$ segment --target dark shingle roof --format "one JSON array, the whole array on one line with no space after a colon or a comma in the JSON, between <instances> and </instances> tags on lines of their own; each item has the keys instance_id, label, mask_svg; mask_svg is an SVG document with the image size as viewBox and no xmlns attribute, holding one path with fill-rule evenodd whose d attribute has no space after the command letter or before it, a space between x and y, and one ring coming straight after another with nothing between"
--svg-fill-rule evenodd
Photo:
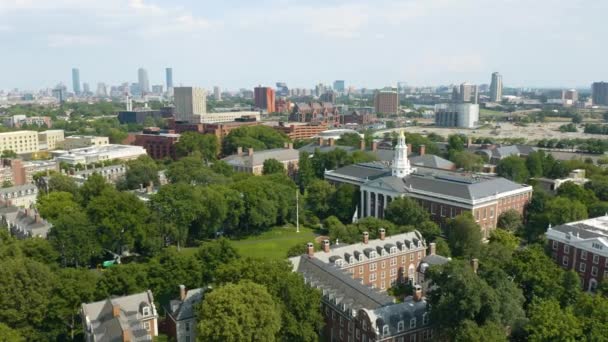
<instances>
[{"instance_id":1,"label":"dark shingle roof","mask_svg":"<svg viewBox=\"0 0 608 342\"><path fill-rule=\"evenodd\" d=\"M455 164L449 160L439 157L435 155L425 154L427 155L420 156L410 157L410 163L413 165L421 166L440 169L451 170L455 168Z\"/></svg>"}]
</instances>

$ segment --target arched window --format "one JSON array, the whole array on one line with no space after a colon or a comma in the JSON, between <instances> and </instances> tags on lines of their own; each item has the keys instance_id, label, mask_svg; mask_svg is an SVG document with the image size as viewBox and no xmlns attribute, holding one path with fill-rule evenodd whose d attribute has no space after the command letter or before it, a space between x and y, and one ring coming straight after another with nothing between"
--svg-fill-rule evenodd
<instances>
[{"instance_id":1,"label":"arched window","mask_svg":"<svg viewBox=\"0 0 608 342\"><path fill-rule=\"evenodd\" d=\"M389 333L389 328L388 324L385 324L383 327L383 336L387 336Z\"/></svg>"}]
</instances>

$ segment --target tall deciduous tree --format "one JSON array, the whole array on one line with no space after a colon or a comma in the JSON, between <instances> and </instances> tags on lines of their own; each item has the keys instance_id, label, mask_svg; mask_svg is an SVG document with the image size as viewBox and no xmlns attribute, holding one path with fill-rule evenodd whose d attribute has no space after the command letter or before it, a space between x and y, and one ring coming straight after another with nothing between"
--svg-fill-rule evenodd
<instances>
[{"instance_id":1,"label":"tall deciduous tree","mask_svg":"<svg viewBox=\"0 0 608 342\"><path fill-rule=\"evenodd\" d=\"M527 332L529 333L528 340L533 342L574 341L580 341L583 337L583 333L580 322L575 316L571 307L562 309L556 300L547 299L537 301L531 304L529 311L529 316L530 320L526 328Z\"/></svg>"},{"instance_id":2,"label":"tall deciduous tree","mask_svg":"<svg viewBox=\"0 0 608 342\"><path fill-rule=\"evenodd\" d=\"M284 173L285 169L283 164L277 160L273 158L272 158L265 160L263 164L263 169L262 174L267 175L277 173Z\"/></svg>"},{"instance_id":3,"label":"tall deciduous tree","mask_svg":"<svg viewBox=\"0 0 608 342\"><path fill-rule=\"evenodd\" d=\"M144 187L153 184L159 184L159 174L158 176L159 167L153 159L146 155L139 157L135 160L128 162L124 182L124 188L129 189L136 189L143 186Z\"/></svg>"},{"instance_id":4,"label":"tall deciduous tree","mask_svg":"<svg viewBox=\"0 0 608 342\"><path fill-rule=\"evenodd\" d=\"M529 173L525 163L523 159L517 156L510 156L503 159L498 163L497 168L497 173L498 175L509 179L519 183L525 183L529 177Z\"/></svg>"},{"instance_id":5,"label":"tall deciduous tree","mask_svg":"<svg viewBox=\"0 0 608 342\"><path fill-rule=\"evenodd\" d=\"M215 160L219 151L219 146L217 137L212 134L201 134L197 132L186 132L181 135L179 140L175 146L176 153L178 157L182 157L191 155L197 151L205 161L211 161Z\"/></svg>"},{"instance_id":6,"label":"tall deciduous tree","mask_svg":"<svg viewBox=\"0 0 608 342\"><path fill-rule=\"evenodd\" d=\"M320 219L324 219L329 216L332 211L331 201L335 192L335 188L325 180L314 180L309 185L306 190L305 196L307 209L309 210Z\"/></svg>"},{"instance_id":7,"label":"tall deciduous tree","mask_svg":"<svg viewBox=\"0 0 608 342\"><path fill-rule=\"evenodd\" d=\"M523 219L521 214L517 211L513 209L510 209L500 215L497 223L497 227L511 232L518 232L523 226Z\"/></svg>"},{"instance_id":8,"label":"tall deciduous tree","mask_svg":"<svg viewBox=\"0 0 608 342\"><path fill-rule=\"evenodd\" d=\"M447 233L451 251L454 256L460 256L469 258L477 256L480 252L482 235L479 227L470 213L464 213L450 220L448 224L448 231Z\"/></svg>"},{"instance_id":9,"label":"tall deciduous tree","mask_svg":"<svg viewBox=\"0 0 608 342\"><path fill-rule=\"evenodd\" d=\"M53 220L53 228L50 230L48 239L55 249L59 252L62 263L65 266L85 267L89 265L92 259L102 254L101 246L97 240L95 228L89 221L85 213L79 209L73 209L71 210L65 210L58 217Z\"/></svg>"},{"instance_id":10,"label":"tall deciduous tree","mask_svg":"<svg viewBox=\"0 0 608 342\"><path fill-rule=\"evenodd\" d=\"M386 219L398 225L416 225L422 222L429 220L429 215L427 211L423 209L420 205L410 198L405 197L395 199L390 203L385 211L385 215Z\"/></svg>"},{"instance_id":11,"label":"tall deciduous tree","mask_svg":"<svg viewBox=\"0 0 608 342\"><path fill-rule=\"evenodd\" d=\"M264 286L256 284L250 281L243 281L237 284L228 284L220 287L206 295L197 313L198 321L198 341L227 341L231 342L246 341L276 341L278 333L281 327L281 316L279 308Z\"/></svg>"}]
</instances>

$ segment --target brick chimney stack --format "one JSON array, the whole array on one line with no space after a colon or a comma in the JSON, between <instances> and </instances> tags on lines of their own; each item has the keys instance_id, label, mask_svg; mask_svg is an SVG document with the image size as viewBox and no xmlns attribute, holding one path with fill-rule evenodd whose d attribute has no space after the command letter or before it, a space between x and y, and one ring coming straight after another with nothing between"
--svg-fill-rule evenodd
<instances>
[{"instance_id":1,"label":"brick chimney stack","mask_svg":"<svg viewBox=\"0 0 608 342\"><path fill-rule=\"evenodd\" d=\"M384 240L386 235L386 232L384 228L380 228L379 231L380 240Z\"/></svg>"},{"instance_id":2,"label":"brick chimney stack","mask_svg":"<svg viewBox=\"0 0 608 342\"><path fill-rule=\"evenodd\" d=\"M422 300L422 287L419 285L415 285L413 291L414 289L413 297L414 301L418 302Z\"/></svg>"},{"instance_id":3,"label":"brick chimney stack","mask_svg":"<svg viewBox=\"0 0 608 342\"><path fill-rule=\"evenodd\" d=\"M360 149L361 151L365 151L366 147L365 145L365 141L366 140L362 139L360 141Z\"/></svg>"},{"instance_id":4,"label":"brick chimney stack","mask_svg":"<svg viewBox=\"0 0 608 342\"><path fill-rule=\"evenodd\" d=\"M318 140L318 144L320 147L324 146L324 139L321 137L319 137Z\"/></svg>"},{"instance_id":5,"label":"brick chimney stack","mask_svg":"<svg viewBox=\"0 0 608 342\"><path fill-rule=\"evenodd\" d=\"M238 148L237 146L237 154L238 156L242 156L243 154L243 148L239 146Z\"/></svg>"},{"instance_id":6,"label":"brick chimney stack","mask_svg":"<svg viewBox=\"0 0 608 342\"><path fill-rule=\"evenodd\" d=\"M412 150L412 145L413 144L409 143L407 145L407 153L408 155L411 154Z\"/></svg>"},{"instance_id":7,"label":"brick chimney stack","mask_svg":"<svg viewBox=\"0 0 608 342\"><path fill-rule=\"evenodd\" d=\"M335 139L333 138L329 138L329 141L328 146L334 146L335 142Z\"/></svg>"},{"instance_id":8,"label":"brick chimney stack","mask_svg":"<svg viewBox=\"0 0 608 342\"><path fill-rule=\"evenodd\" d=\"M436 253L436 242L435 244L434 242L429 244L429 255L435 255Z\"/></svg>"},{"instance_id":9,"label":"brick chimney stack","mask_svg":"<svg viewBox=\"0 0 608 342\"><path fill-rule=\"evenodd\" d=\"M180 300L183 301L184 301L186 297L186 293L187 293L185 285L182 284L180 285L179 286Z\"/></svg>"},{"instance_id":10,"label":"brick chimney stack","mask_svg":"<svg viewBox=\"0 0 608 342\"><path fill-rule=\"evenodd\" d=\"M425 145L420 145L419 150L419 154L420 156L424 156L425 154Z\"/></svg>"},{"instance_id":11,"label":"brick chimney stack","mask_svg":"<svg viewBox=\"0 0 608 342\"><path fill-rule=\"evenodd\" d=\"M364 244L368 244L369 240L369 233L366 231L367 232L363 232L363 242Z\"/></svg>"},{"instance_id":12,"label":"brick chimney stack","mask_svg":"<svg viewBox=\"0 0 608 342\"><path fill-rule=\"evenodd\" d=\"M117 304L113 304L112 307L112 313L113 317L119 317L120 315L120 306Z\"/></svg>"},{"instance_id":13,"label":"brick chimney stack","mask_svg":"<svg viewBox=\"0 0 608 342\"><path fill-rule=\"evenodd\" d=\"M375 152L377 151L378 143L377 141L373 141L372 144L372 151Z\"/></svg>"},{"instance_id":14,"label":"brick chimney stack","mask_svg":"<svg viewBox=\"0 0 608 342\"><path fill-rule=\"evenodd\" d=\"M312 258L314 255L314 244L309 242L308 244L307 242L307 254L309 258Z\"/></svg>"},{"instance_id":15,"label":"brick chimney stack","mask_svg":"<svg viewBox=\"0 0 608 342\"><path fill-rule=\"evenodd\" d=\"M323 249L325 253L329 253L330 251L330 241L326 239L327 240L323 240Z\"/></svg>"},{"instance_id":16,"label":"brick chimney stack","mask_svg":"<svg viewBox=\"0 0 608 342\"><path fill-rule=\"evenodd\" d=\"M253 156L254 152L254 151L253 147L249 147L251 148L248 148L248 156L251 156L249 157Z\"/></svg>"}]
</instances>

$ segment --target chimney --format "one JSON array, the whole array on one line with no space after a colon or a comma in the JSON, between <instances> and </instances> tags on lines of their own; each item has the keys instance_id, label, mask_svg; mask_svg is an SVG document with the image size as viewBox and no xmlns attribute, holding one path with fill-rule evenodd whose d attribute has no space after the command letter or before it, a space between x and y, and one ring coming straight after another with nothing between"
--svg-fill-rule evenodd
<instances>
[{"instance_id":1,"label":"chimney","mask_svg":"<svg viewBox=\"0 0 608 342\"><path fill-rule=\"evenodd\" d=\"M130 330L123 330L122 333L122 342L131 342Z\"/></svg>"},{"instance_id":2,"label":"chimney","mask_svg":"<svg viewBox=\"0 0 608 342\"><path fill-rule=\"evenodd\" d=\"M477 273L479 264L479 262L477 258L474 258L470 260L470 264L472 268L472 270L476 273Z\"/></svg>"},{"instance_id":3,"label":"chimney","mask_svg":"<svg viewBox=\"0 0 608 342\"><path fill-rule=\"evenodd\" d=\"M411 154L412 150L412 145L413 144L409 143L407 145L407 153L408 155Z\"/></svg>"},{"instance_id":4,"label":"chimney","mask_svg":"<svg viewBox=\"0 0 608 342\"><path fill-rule=\"evenodd\" d=\"M414 290L413 297L414 301L418 302L422 300L422 289L420 285L414 285L414 287L413 292Z\"/></svg>"},{"instance_id":5,"label":"chimney","mask_svg":"<svg viewBox=\"0 0 608 342\"><path fill-rule=\"evenodd\" d=\"M366 230L364 233L363 231L363 242L364 244L368 244L369 240L369 234Z\"/></svg>"},{"instance_id":6,"label":"chimney","mask_svg":"<svg viewBox=\"0 0 608 342\"><path fill-rule=\"evenodd\" d=\"M180 285L179 286L180 300L183 301L185 300L186 296L186 289L185 285L182 284Z\"/></svg>"},{"instance_id":7,"label":"chimney","mask_svg":"<svg viewBox=\"0 0 608 342\"><path fill-rule=\"evenodd\" d=\"M39 213L36 213L35 216L35 222L37 223L41 223L42 221L42 220Z\"/></svg>"},{"instance_id":8,"label":"chimney","mask_svg":"<svg viewBox=\"0 0 608 342\"><path fill-rule=\"evenodd\" d=\"M293 143L290 142L290 144L289 142L287 148L291 150L292 148L293 150Z\"/></svg>"},{"instance_id":9,"label":"chimney","mask_svg":"<svg viewBox=\"0 0 608 342\"><path fill-rule=\"evenodd\" d=\"M436 253L436 242L435 244L434 242L429 244L429 255L435 255Z\"/></svg>"},{"instance_id":10,"label":"chimney","mask_svg":"<svg viewBox=\"0 0 608 342\"><path fill-rule=\"evenodd\" d=\"M324 139L321 137L319 137L318 140L318 144L320 147L324 146Z\"/></svg>"},{"instance_id":11,"label":"chimney","mask_svg":"<svg viewBox=\"0 0 608 342\"><path fill-rule=\"evenodd\" d=\"M112 307L112 313L113 317L119 317L120 315L120 306L117 304L113 304Z\"/></svg>"},{"instance_id":12,"label":"chimney","mask_svg":"<svg viewBox=\"0 0 608 342\"><path fill-rule=\"evenodd\" d=\"M150 182L147 187L146 190L147 193L149 194L153 192L153 184L154 183Z\"/></svg>"},{"instance_id":13,"label":"chimney","mask_svg":"<svg viewBox=\"0 0 608 342\"><path fill-rule=\"evenodd\" d=\"M386 232L384 228L380 228L379 230L380 240L384 240L386 235Z\"/></svg>"},{"instance_id":14,"label":"chimney","mask_svg":"<svg viewBox=\"0 0 608 342\"><path fill-rule=\"evenodd\" d=\"M472 146L472 137L468 137L467 142L467 146L465 147L469 147Z\"/></svg>"},{"instance_id":15,"label":"chimney","mask_svg":"<svg viewBox=\"0 0 608 342\"><path fill-rule=\"evenodd\" d=\"M313 243L309 243L311 242L307 243L307 254L309 258L312 258L314 255L314 247Z\"/></svg>"},{"instance_id":16,"label":"chimney","mask_svg":"<svg viewBox=\"0 0 608 342\"><path fill-rule=\"evenodd\" d=\"M288 143L286 142L284 142L284 148L287 149L288 147Z\"/></svg>"},{"instance_id":17,"label":"chimney","mask_svg":"<svg viewBox=\"0 0 608 342\"><path fill-rule=\"evenodd\" d=\"M253 147L249 147L251 148L248 148L248 156L251 156L249 157L253 156L254 152L254 151Z\"/></svg>"},{"instance_id":18,"label":"chimney","mask_svg":"<svg viewBox=\"0 0 608 342\"><path fill-rule=\"evenodd\" d=\"M378 144L377 141L373 141L372 144L372 151L375 152L377 151Z\"/></svg>"},{"instance_id":19,"label":"chimney","mask_svg":"<svg viewBox=\"0 0 608 342\"><path fill-rule=\"evenodd\" d=\"M420 145L419 148L419 154L420 156L424 156L425 154L425 145Z\"/></svg>"},{"instance_id":20,"label":"chimney","mask_svg":"<svg viewBox=\"0 0 608 342\"><path fill-rule=\"evenodd\" d=\"M334 142L334 138L329 138L329 141L328 146L334 146L335 140Z\"/></svg>"},{"instance_id":21,"label":"chimney","mask_svg":"<svg viewBox=\"0 0 608 342\"><path fill-rule=\"evenodd\" d=\"M366 147L365 145L365 141L366 140L362 139L360 141L360 149L361 151L365 151Z\"/></svg>"},{"instance_id":22,"label":"chimney","mask_svg":"<svg viewBox=\"0 0 608 342\"><path fill-rule=\"evenodd\" d=\"M242 156L243 154L243 148L241 147L237 147L237 154L238 156Z\"/></svg>"},{"instance_id":23,"label":"chimney","mask_svg":"<svg viewBox=\"0 0 608 342\"><path fill-rule=\"evenodd\" d=\"M329 253L330 249L330 244L329 240L323 240L323 249L325 253Z\"/></svg>"}]
</instances>

